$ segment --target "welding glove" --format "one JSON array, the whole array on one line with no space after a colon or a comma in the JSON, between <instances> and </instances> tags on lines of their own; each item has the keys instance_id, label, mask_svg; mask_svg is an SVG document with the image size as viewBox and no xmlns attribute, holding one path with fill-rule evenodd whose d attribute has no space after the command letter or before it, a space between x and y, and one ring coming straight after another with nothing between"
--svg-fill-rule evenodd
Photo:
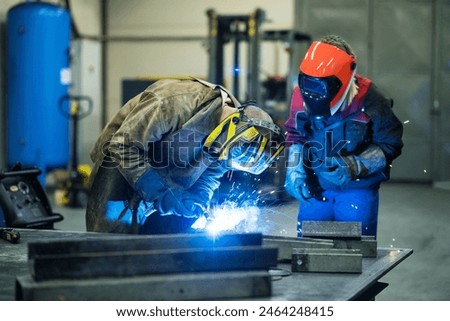
<instances>
[{"instance_id":1,"label":"welding glove","mask_svg":"<svg viewBox=\"0 0 450 321\"><path fill-rule=\"evenodd\" d=\"M357 156L355 158L359 167L358 168L359 172L357 177L362 177L376 173L385 170L387 164L386 157L383 151L379 146L375 145L370 145L367 149Z\"/></svg>"},{"instance_id":2,"label":"welding glove","mask_svg":"<svg viewBox=\"0 0 450 321\"><path fill-rule=\"evenodd\" d=\"M318 172L321 177L338 186L344 186L352 180L370 175L385 169L386 165L386 158L382 149L376 145L371 145L359 155L353 155L342 157L344 163L327 172Z\"/></svg>"},{"instance_id":3,"label":"welding glove","mask_svg":"<svg viewBox=\"0 0 450 321\"><path fill-rule=\"evenodd\" d=\"M288 159L286 171L285 184L285 188L288 194L295 198L299 201L309 203L308 199L311 197L308 188L306 184L306 180L307 176L303 166L303 161L301 152L303 147L297 144L296 144L290 146L289 149Z\"/></svg>"},{"instance_id":4,"label":"welding glove","mask_svg":"<svg viewBox=\"0 0 450 321\"><path fill-rule=\"evenodd\" d=\"M333 167L330 171L319 171L319 175L320 177L337 186L345 186L352 180L356 179L359 175L361 171L362 165L356 157L352 156L346 156L341 158L344 162L338 166Z\"/></svg>"},{"instance_id":5,"label":"welding glove","mask_svg":"<svg viewBox=\"0 0 450 321\"><path fill-rule=\"evenodd\" d=\"M171 214L188 218L196 218L200 216L205 213L207 207L203 199L194 194L187 191L182 190L178 189L169 189L160 196L156 202L157 210L163 215L169 215Z\"/></svg>"}]
</instances>

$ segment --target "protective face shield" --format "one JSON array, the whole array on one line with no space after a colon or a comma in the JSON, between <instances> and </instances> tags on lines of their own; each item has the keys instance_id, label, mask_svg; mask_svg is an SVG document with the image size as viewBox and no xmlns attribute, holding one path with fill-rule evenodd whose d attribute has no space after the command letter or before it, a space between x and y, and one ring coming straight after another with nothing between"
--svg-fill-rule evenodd
<instances>
[{"instance_id":1,"label":"protective face shield","mask_svg":"<svg viewBox=\"0 0 450 321\"><path fill-rule=\"evenodd\" d=\"M249 103L238 107L238 111L228 116L222 121L218 125L205 140L203 148L205 153L216 160L226 161L229 167L258 175L268 168L272 163L280 154L284 148L284 138L279 127L274 124L274 123L253 118L248 118L244 112L245 107L254 103Z\"/></svg>"},{"instance_id":2,"label":"protective face shield","mask_svg":"<svg viewBox=\"0 0 450 321\"><path fill-rule=\"evenodd\" d=\"M300 90L305 104L306 110L310 115L319 117L333 115L339 108L342 104L350 87L353 78L356 72L356 59L344 51L332 45L315 41L308 50L300 66L300 72L298 81Z\"/></svg>"}]
</instances>

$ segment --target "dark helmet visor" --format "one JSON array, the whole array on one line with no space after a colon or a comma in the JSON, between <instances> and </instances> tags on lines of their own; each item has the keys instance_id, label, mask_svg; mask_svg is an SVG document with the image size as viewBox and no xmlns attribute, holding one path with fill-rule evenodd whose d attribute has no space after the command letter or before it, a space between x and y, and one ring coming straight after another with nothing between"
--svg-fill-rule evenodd
<instances>
[{"instance_id":1,"label":"dark helmet visor","mask_svg":"<svg viewBox=\"0 0 450 321\"><path fill-rule=\"evenodd\" d=\"M329 116L330 114L331 102L339 91L342 85L340 81L337 77L333 76L321 78L309 76L300 72L298 79L299 88L307 108L308 113L313 116Z\"/></svg>"},{"instance_id":2,"label":"dark helmet visor","mask_svg":"<svg viewBox=\"0 0 450 321\"><path fill-rule=\"evenodd\" d=\"M230 148L230 151L228 161L228 166L232 168L241 170L258 175L268 168L280 155L284 147L284 140L282 136L276 135L264 135L260 134L251 141L241 140L235 141Z\"/></svg>"}]
</instances>

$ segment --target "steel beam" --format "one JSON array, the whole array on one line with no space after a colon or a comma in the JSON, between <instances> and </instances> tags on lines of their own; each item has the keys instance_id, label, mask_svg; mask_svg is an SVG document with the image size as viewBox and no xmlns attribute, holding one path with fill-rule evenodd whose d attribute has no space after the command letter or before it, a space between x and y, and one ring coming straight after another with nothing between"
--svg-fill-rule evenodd
<instances>
[{"instance_id":1,"label":"steel beam","mask_svg":"<svg viewBox=\"0 0 450 321\"><path fill-rule=\"evenodd\" d=\"M341 273L362 273L362 255L359 250L335 249L293 249L291 268L292 266L292 272L318 272Z\"/></svg>"},{"instance_id":2,"label":"steel beam","mask_svg":"<svg viewBox=\"0 0 450 321\"><path fill-rule=\"evenodd\" d=\"M360 240L347 240L337 239L333 240L334 246L332 247L339 249L359 249L363 257L377 257L377 240L372 236L362 236Z\"/></svg>"},{"instance_id":3,"label":"steel beam","mask_svg":"<svg viewBox=\"0 0 450 321\"><path fill-rule=\"evenodd\" d=\"M303 237L321 238L344 239L361 239L362 229L361 222L347 222L325 221L302 221L302 233Z\"/></svg>"},{"instance_id":4,"label":"steel beam","mask_svg":"<svg viewBox=\"0 0 450 321\"><path fill-rule=\"evenodd\" d=\"M266 297L271 295L272 288L270 274L266 271L251 271L247 272L238 271L234 272L200 273L187 273L116 278L105 278L74 280L54 280L37 282L29 276L16 277L16 300L35 301L55 301L59 300L82 301L130 301L143 300L147 301L166 300L212 300L235 299L255 297Z\"/></svg>"},{"instance_id":5,"label":"steel beam","mask_svg":"<svg viewBox=\"0 0 450 321\"><path fill-rule=\"evenodd\" d=\"M236 234L225 234L214 236L202 233L196 234L179 234L157 235L112 235L103 236L93 235L92 238L82 239L72 239L66 238L38 241L28 243L28 255L29 259L42 255L70 254L83 253L139 251L152 250L186 248L210 248L236 246L254 246L262 244L262 235L258 233Z\"/></svg>"},{"instance_id":6,"label":"steel beam","mask_svg":"<svg viewBox=\"0 0 450 321\"><path fill-rule=\"evenodd\" d=\"M128 251L67 254L36 255L29 261L33 278L37 281L56 279L76 279L106 277L123 277L154 274L231 271L266 270L277 265L277 248L256 246L246 246L242 247L200 248Z\"/></svg>"},{"instance_id":7,"label":"steel beam","mask_svg":"<svg viewBox=\"0 0 450 321\"><path fill-rule=\"evenodd\" d=\"M266 236L263 236L263 245L273 246L278 248L278 262L292 261L292 252L294 248L333 248L334 244L332 240L324 240L316 239L308 238L310 239L295 237Z\"/></svg>"}]
</instances>

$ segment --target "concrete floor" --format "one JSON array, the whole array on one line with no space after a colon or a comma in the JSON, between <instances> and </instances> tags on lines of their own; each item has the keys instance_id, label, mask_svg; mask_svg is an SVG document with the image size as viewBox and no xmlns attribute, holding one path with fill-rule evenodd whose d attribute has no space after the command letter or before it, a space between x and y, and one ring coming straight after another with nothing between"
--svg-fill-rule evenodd
<instances>
[{"instance_id":1,"label":"concrete floor","mask_svg":"<svg viewBox=\"0 0 450 321\"><path fill-rule=\"evenodd\" d=\"M450 190L445 188L434 188L430 185L418 184L393 183L389 182L382 185L380 192L380 199L378 241L378 247L410 248L414 251L412 255L402 262L380 280L390 285L375 298L380 301L446 301L450 299ZM296 236L296 226L297 203L294 201L268 207L262 211L260 221L265 226L263 233L270 235ZM53 211L64 215L64 220L55 224L55 229L77 231L85 231L84 210L58 207L54 206Z\"/></svg>"}]
</instances>

